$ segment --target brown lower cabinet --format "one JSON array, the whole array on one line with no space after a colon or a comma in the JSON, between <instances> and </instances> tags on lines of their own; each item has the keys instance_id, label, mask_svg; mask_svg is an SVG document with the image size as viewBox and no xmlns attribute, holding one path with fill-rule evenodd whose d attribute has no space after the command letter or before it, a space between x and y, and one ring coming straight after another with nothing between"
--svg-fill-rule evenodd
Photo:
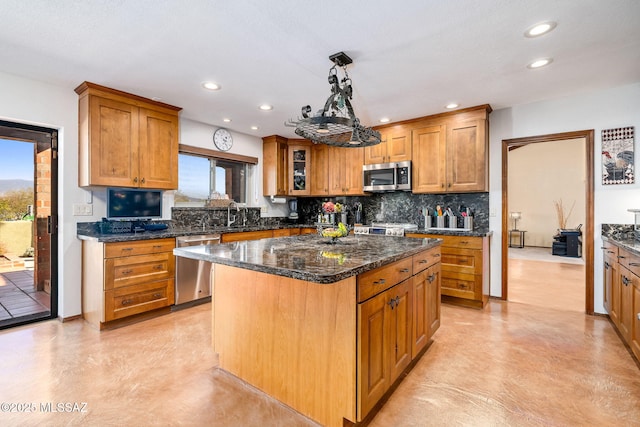
<instances>
[{"instance_id":1,"label":"brown lower cabinet","mask_svg":"<svg viewBox=\"0 0 640 427\"><path fill-rule=\"evenodd\" d=\"M489 299L490 270L489 249L490 237L470 236L437 235L414 233L408 233L406 237L425 238L438 238L443 240L441 251L442 256L441 263L441 289L442 301L454 304L468 306L476 308L483 308Z\"/></svg>"},{"instance_id":2,"label":"brown lower cabinet","mask_svg":"<svg viewBox=\"0 0 640 427\"><path fill-rule=\"evenodd\" d=\"M94 241L83 241L82 250L82 311L84 319L91 324L101 329L119 320L169 306L174 304L174 288L175 258L173 254L175 238L106 243Z\"/></svg>"},{"instance_id":3,"label":"brown lower cabinet","mask_svg":"<svg viewBox=\"0 0 640 427\"><path fill-rule=\"evenodd\" d=\"M640 256L630 252L622 247L617 246L609 240L605 240L603 246L603 252L604 267L603 271L604 297L604 304L610 318L623 340L631 349L636 358L640 361Z\"/></svg>"},{"instance_id":4,"label":"brown lower cabinet","mask_svg":"<svg viewBox=\"0 0 640 427\"><path fill-rule=\"evenodd\" d=\"M358 393L360 403L358 407L358 420L363 420L409 365L427 346L432 336L440 325L440 248L437 247L381 268L359 275L357 279L358 289L358 357L359 367L357 375Z\"/></svg>"}]
</instances>

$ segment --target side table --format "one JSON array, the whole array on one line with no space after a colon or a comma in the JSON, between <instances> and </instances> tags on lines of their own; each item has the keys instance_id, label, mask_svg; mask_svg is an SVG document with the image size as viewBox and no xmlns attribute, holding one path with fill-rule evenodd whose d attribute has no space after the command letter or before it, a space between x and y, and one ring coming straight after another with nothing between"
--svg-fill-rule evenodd
<instances>
[{"instance_id":1,"label":"side table","mask_svg":"<svg viewBox=\"0 0 640 427\"><path fill-rule=\"evenodd\" d=\"M526 231L514 229L515 230L509 230L509 247L516 248L524 248L525 244L525 235ZM517 243L519 243L517 245L513 243L513 241L514 237L518 237Z\"/></svg>"}]
</instances>

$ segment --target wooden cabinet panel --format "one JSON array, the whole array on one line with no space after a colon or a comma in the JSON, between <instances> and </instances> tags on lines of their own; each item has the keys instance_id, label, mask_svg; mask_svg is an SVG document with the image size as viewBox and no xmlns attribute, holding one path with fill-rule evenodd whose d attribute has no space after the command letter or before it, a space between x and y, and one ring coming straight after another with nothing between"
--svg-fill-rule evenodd
<instances>
[{"instance_id":1,"label":"wooden cabinet panel","mask_svg":"<svg viewBox=\"0 0 640 427\"><path fill-rule=\"evenodd\" d=\"M630 346L634 354L639 361L640 359L640 279L638 276L634 276L633 281L633 297L632 308L633 306L632 315L632 330L631 341Z\"/></svg>"},{"instance_id":2,"label":"wooden cabinet panel","mask_svg":"<svg viewBox=\"0 0 640 427\"><path fill-rule=\"evenodd\" d=\"M158 102L84 81L76 90L79 96L79 186L105 186L177 189L179 129L178 113L180 108Z\"/></svg>"},{"instance_id":3,"label":"wooden cabinet panel","mask_svg":"<svg viewBox=\"0 0 640 427\"><path fill-rule=\"evenodd\" d=\"M323 144L313 144L310 149L311 155L311 172L309 178L311 195L326 195L330 194L330 176L339 171L339 167L332 165L331 173L329 173L329 165L330 151L334 148Z\"/></svg>"},{"instance_id":4,"label":"wooden cabinet panel","mask_svg":"<svg viewBox=\"0 0 640 427\"><path fill-rule=\"evenodd\" d=\"M155 309L168 306L174 304L174 278L159 281L143 283L139 285L131 286L109 290L105 292L105 316L104 321L107 322L142 313Z\"/></svg>"},{"instance_id":5,"label":"wooden cabinet panel","mask_svg":"<svg viewBox=\"0 0 640 427\"><path fill-rule=\"evenodd\" d=\"M120 258L110 258L105 260L105 278L104 282L105 290L123 287L162 279L173 278L175 271L175 258L170 251L156 254L146 255L129 256Z\"/></svg>"},{"instance_id":6,"label":"wooden cabinet panel","mask_svg":"<svg viewBox=\"0 0 640 427\"><path fill-rule=\"evenodd\" d=\"M290 236L292 235L291 231L293 231L290 229L274 229L272 232L272 237L285 237Z\"/></svg>"},{"instance_id":7,"label":"wooden cabinet panel","mask_svg":"<svg viewBox=\"0 0 640 427\"><path fill-rule=\"evenodd\" d=\"M237 241L253 240L257 240L265 238L269 238L273 237L273 230L263 230L259 231L236 232L232 233L225 233L221 235L221 243L225 243Z\"/></svg>"},{"instance_id":8,"label":"wooden cabinet panel","mask_svg":"<svg viewBox=\"0 0 640 427\"><path fill-rule=\"evenodd\" d=\"M361 302L383 291L412 276L412 258L410 257L395 262L377 269L360 274L357 278L358 290L358 302Z\"/></svg>"},{"instance_id":9,"label":"wooden cabinet panel","mask_svg":"<svg viewBox=\"0 0 640 427\"><path fill-rule=\"evenodd\" d=\"M621 265L619 267L619 275L620 279L619 286L620 291L619 296L619 301L620 307L617 327L624 340L628 343L630 342L634 320L633 322L633 275L628 269Z\"/></svg>"},{"instance_id":10,"label":"wooden cabinet panel","mask_svg":"<svg viewBox=\"0 0 640 427\"><path fill-rule=\"evenodd\" d=\"M330 147L329 152L329 158L327 174L329 178L329 189L328 193L331 195L363 195L362 167L364 160L364 148L360 147L349 148L341 147Z\"/></svg>"},{"instance_id":11,"label":"wooden cabinet panel","mask_svg":"<svg viewBox=\"0 0 640 427\"><path fill-rule=\"evenodd\" d=\"M88 157L80 159L80 186L94 185L134 187L134 180L139 174L138 152L139 148L138 139L139 127L138 108L126 103L94 96L88 96L89 106L87 110L81 108L80 112L81 118L88 114L89 137L90 141L86 141L82 134L80 138ZM85 167L88 160L88 168Z\"/></svg>"},{"instance_id":12,"label":"wooden cabinet panel","mask_svg":"<svg viewBox=\"0 0 640 427\"><path fill-rule=\"evenodd\" d=\"M483 255L481 250L471 249L462 249L453 247L447 249L442 255L442 267L443 271L449 271L470 274L482 274L483 264Z\"/></svg>"},{"instance_id":13,"label":"wooden cabinet panel","mask_svg":"<svg viewBox=\"0 0 640 427\"><path fill-rule=\"evenodd\" d=\"M441 252L440 247L436 247L412 256L412 269L414 275L436 263L441 262Z\"/></svg>"},{"instance_id":14,"label":"wooden cabinet panel","mask_svg":"<svg viewBox=\"0 0 640 427\"><path fill-rule=\"evenodd\" d=\"M173 239L153 239L151 240L144 240L123 242L105 243L104 246L104 257L107 258L122 257L167 252L171 252L175 246L175 243Z\"/></svg>"},{"instance_id":15,"label":"wooden cabinet panel","mask_svg":"<svg viewBox=\"0 0 640 427\"><path fill-rule=\"evenodd\" d=\"M266 196L283 196L288 194L288 147L286 138L275 135L263 138L263 194Z\"/></svg>"},{"instance_id":16,"label":"wooden cabinet panel","mask_svg":"<svg viewBox=\"0 0 640 427\"><path fill-rule=\"evenodd\" d=\"M387 305L388 296L385 292L363 303L358 305L358 316L360 327L359 346L358 395L360 400L358 420L364 418L385 393L389 386L390 376L388 359L389 355L388 349L390 340L389 331L391 327L391 311Z\"/></svg>"},{"instance_id":17,"label":"wooden cabinet panel","mask_svg":"<svg viewBox=\"0 0 640 427\"><path fill-rule=\"evenodd\" d=\"M487 191L488 173L487 159L488 153L488 138L486 138L486 120L473 120L454 124L448 128L447 147L447 191L460 192Z\"/></svg>"},{"instance_id":18,"label":"wooden cabinet panel","mask_svg":"<svg viewBox=\"0 0 640 427\"><path fill-rule=\"evenodd\" d=\"M437 263L424 270L420 271L412 277L413 289L413 314L412 337L412 357L415 358L426 346L433 335L439 327L440 323L440 264Z\"/></svg>"},{"instance_id":19,"label":"wooden cabinet panel","mask_svg":"<svg viewBox=\"0 0 640 427\"><path fill-rule=\"evenodd\" d=\"M397 125L379 129L382 141L381 143L373 146L365 147L364 152L365 157L364 164L371 164L395 162L410 160L412 155L411 148L411 129L403 125Z\"/></svg>"},{"instance_id":20,"label":"wooden cabinet panel","mask_svg":"<svg viewBox=\"0 0 640 427\"><path fill-rule=\"evenodd\" d=\"M178 129L178 116L167 114L147 109L140 109L139 158L139 187L178 189L178 144L179 140Z\"/></svg>"},{"instance_id":21,"label":"wooden cabinet panel","mask_svg":"<svg viewBox=\"0 0 640 427\"><path fill-rule=\"evenodd\" d=\"M412 191L415 193L425 193L440 192L445 190L446 173L446 126L443 125L439 126L432 126L413 130L412 135L412 156L413 160L412 177Z\"/></svg>"},{"instance_id":22,"label":"wooden cabinet panel","mask_svg":"<svg viewBox=\"0 0 640 427\"><path fill-rule=\"evenodd\" d=\"M390 354L391 369L390 370L390 383L393 383L410 363L412 359L412 334L413 312L413 295L412 280L405 280L387 291L388 297L388 304L392 313L391 318L390 339L391 343Z\"/></svg>"}]
</instances>

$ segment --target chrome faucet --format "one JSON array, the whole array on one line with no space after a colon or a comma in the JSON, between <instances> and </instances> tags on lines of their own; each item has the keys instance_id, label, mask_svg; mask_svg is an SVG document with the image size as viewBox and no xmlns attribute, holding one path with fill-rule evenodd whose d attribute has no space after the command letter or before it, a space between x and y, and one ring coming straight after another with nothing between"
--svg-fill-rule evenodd
<instances>
[{"instance_id":1,"label":"chrome faucet","mask_svg":"<svg viewBox=\"0 0 640 427\"><path fill-rule=\"evenodd\" d=\"M234 205L236 209L236 212L239 212L239 208L236 202L232 201L228 206L227 215L227 227L229 227L234 223L236 222L237 214L232 216L230 213L231 211L231 206Z\"/></svg>"}]
</instances>

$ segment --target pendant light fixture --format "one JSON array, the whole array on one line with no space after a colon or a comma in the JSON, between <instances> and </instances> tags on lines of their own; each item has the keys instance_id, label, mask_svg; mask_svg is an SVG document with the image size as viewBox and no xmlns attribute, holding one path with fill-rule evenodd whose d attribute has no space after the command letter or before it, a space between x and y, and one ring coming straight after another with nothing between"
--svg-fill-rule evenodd
<instances>
[{"instance_id":1,"label":"pendant light fixture","mask_svg":"<svg viewBox=\"0 0 640 427\"><path fill-rule=\"evenodd\" d=\"M359 120L355 115L351 102L353 92L350 78L345 67L353 60L342 51L328 57L334 64L329 71L328 81L331 86L331 94L326 101L323 109L318 111L315 115L311 115L311 107L307 105L301 108L302 117L297 120L290 119L285 125L291 127L295 127L295 133L300 136L313 142L342 147L361 147L375 145L381 143L381 136L379 132L361 125ZM338 76L338 67L342 68L344 76L341 80Z\"/></svg>"}]
</instances>

